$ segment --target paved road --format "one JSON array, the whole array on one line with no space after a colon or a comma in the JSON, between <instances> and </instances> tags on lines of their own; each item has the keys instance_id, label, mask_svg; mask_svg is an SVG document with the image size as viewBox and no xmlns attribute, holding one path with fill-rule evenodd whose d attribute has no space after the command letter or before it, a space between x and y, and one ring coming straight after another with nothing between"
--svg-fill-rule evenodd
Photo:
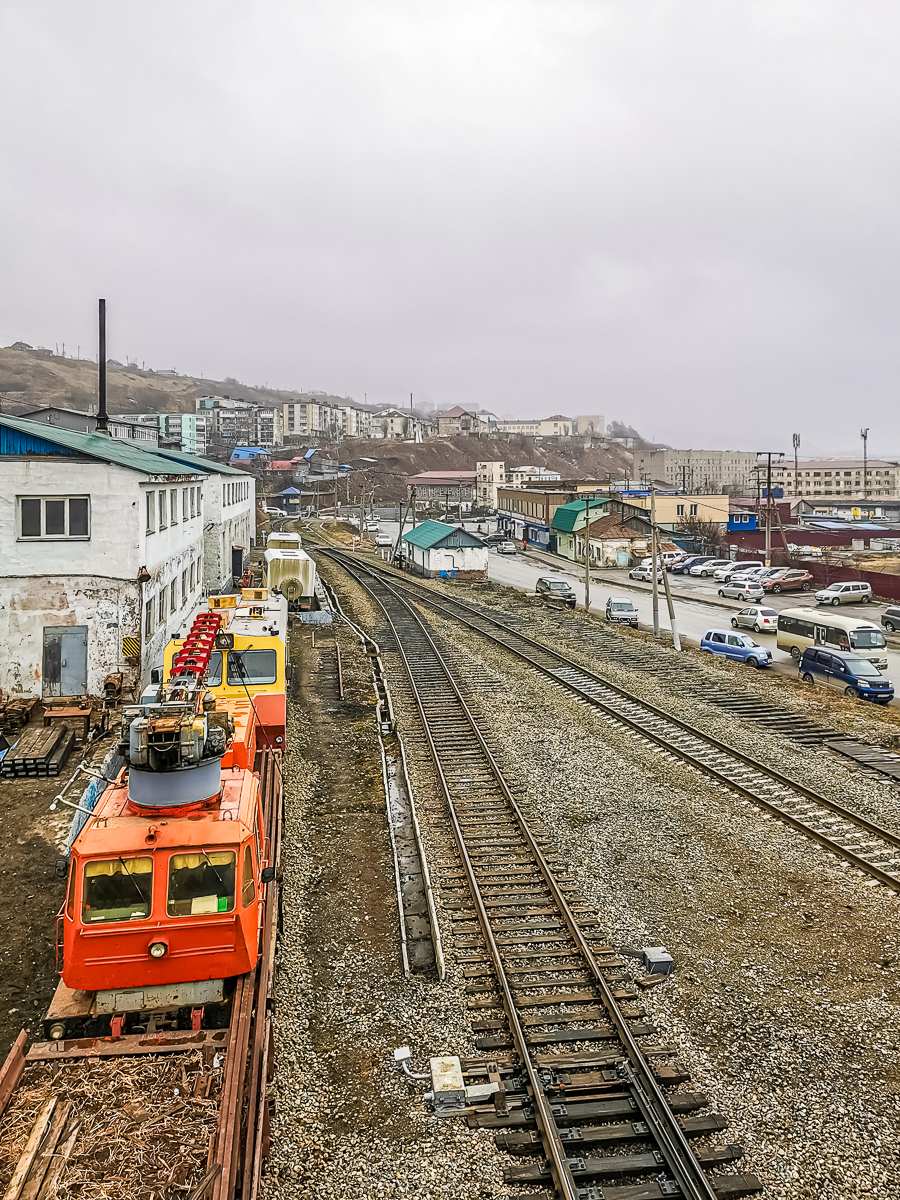
<instances>
[{"instance_id":1,"label":"paved road","mask_svg":"<svg viewBox=\"0 0 900 1200\"><path fill-rule=\"evenodd\" d=\"M717 596L718 584L714 580L688 576L670 575L675 611L679 632L683 638L698 644L705 630L712 628L730 628L731 617L743 604ZM583 570L556 557L529 550L512 555L502 555L492 550L489 554L489 578L501 584L526 591L534 591L536 580L542 576L563 578L573 586L579 606L584 606ZM652 628L652 597L650 585L629 580L627 570L592 571L591 594L591 612L602 616L609 595L631 600L637 609L643 627ZM774 634L759 634L757 640L773 652L773 671L796 675L797 668L789 653L776 649ZM765 603L777 611L797 607L817 608L811 594L791 593L780 596L767 596ZM878 604L842 605L840 613L878 622L881 608ZM900 650L889 647L887 676L900 684ZM664 592L660 584L660 625L665 631L670 627ZM396 522L382 521L379 528L396 538L399 526ZM465 524L474 531L479 523L472 521Z\"/></svg>"}]
</instances>

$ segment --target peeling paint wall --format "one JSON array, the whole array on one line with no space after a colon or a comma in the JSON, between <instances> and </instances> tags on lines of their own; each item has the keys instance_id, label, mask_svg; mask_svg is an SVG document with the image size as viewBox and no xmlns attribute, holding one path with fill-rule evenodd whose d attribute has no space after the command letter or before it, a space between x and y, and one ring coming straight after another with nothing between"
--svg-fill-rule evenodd
<instances>
[{"instance_id":1,"label":"peeling paint wall","mask_svg":"<svg viewBox=\"0 0 900 1200\"><path fill-rule=\"evenodd\" d=\"M141 585L134 581L78 576L37 575L32 577L2 577L0 583L0 689L14 696L41 696L43 681L43 630L45 626L87 626L87 691L94 695L102 694L104 676L115 671L130 672L122 653L122 637L136 635L140 628Z\"/></svg>"},{"instance_id":2,"label":"peeling paint wall","mask_svg":"<svg viewBox=\"0 0 900 1200\"><path fill-rule=\"evenodd\" d=\"M204 588L207 593L228 592L232 586L231 547L241 545L247 554L255 538L256 482L254 477L248 474L239 478L232 476L210 475L203 484L204 524ZM249 495L232 503L226 503L226 490L229 483L247 483Z\"/></svg>"}]
</instances>

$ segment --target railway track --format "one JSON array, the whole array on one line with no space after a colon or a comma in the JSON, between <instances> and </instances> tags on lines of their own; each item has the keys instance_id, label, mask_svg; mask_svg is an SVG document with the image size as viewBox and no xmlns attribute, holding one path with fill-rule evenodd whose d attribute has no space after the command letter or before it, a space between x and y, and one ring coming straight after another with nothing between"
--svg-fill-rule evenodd
<instances>
[{"instance_id":1,"label":"railway track","mask_svg":"<svg viewBox=\"0 0 900 1200\"><path fill-rule=\"evenodd\" d=\"M59 1085L45 1107L48 1125L42 1134L39 1119L19 1162L21 1195L34 1200L52 1200L57 1185L66 1186L65 1162L48 1171L47 1164L63 1155L77 1157L85 1154L77 1139L79 1114L72 1110L68 1127L61 1118L73 1081L68 1072L78 1072L81 1063L160 1056L200 1055L199 1069L173 1076L183 1089L186 1078L192 1096L202 1104L216 1098L218 1106L215 1131L209 1142L204 1175L185 1193L189 1200L257 1200L269 1151L269 1112L268 1089L273 1063L272 1007L276 940L279 922L279 884L278 875L268 886L264 924L260 930L261 956L253 973L237 978L228 1028L179 1030L160 1025L139 1033L28 1044L23 1030L0 1069L0 1127L5 1111L15 1108L17 1088L30 1086L29 1069L55 1065L55 1081ZM271 862L280 865L282 818L281 751L264 750L261 761L261 779L267 835L272 845ZM149 1132L147 1143L153 1145L155 1133Z\"/></svg>"},{"instance_id":2,"label":"railway track","mask_svg":"<svg viewBox=\"0 0 900 1200\"><path fill-rule=\"evenodd\" d=\"M900 893L900 835L878 824L664 711L539 642L507 622L471 604L447 596L339 551L323 551L351 572L378 580L415 603L423 603L492 641L601 712L607 720L623 725L809 838L869 878Z\"/></svg>"},{"instance_id":3,"label":"railway track","mask_svg":"<svg viewBox=\"0 0 900 1200\"><path fill-rule=\"evenodd\" d=\"M445 907L451 911L471 1009L477 1014L478 1049L490 1052L490 1059L465 1062L468 1077L501 1084L493 1103L469 1109L470 1125L496 1130L499 1146L529 1159L506 1173L509 1184L553 1184L552 1195L567 1200L654 1200L667 1195L694 1199L746 1195L762 1189L755 1176L706 1173L740 1157L738 1146L692 1149L691 1140L723 1129L723 1119L698 1113L706 1104L705 1096L670 1089L687 1081L686 1073L667 1062L675 1051L650 1041L655 1031L645 1025L629 980L621 978L623 964L601 940L597 922L515 798L447 664L418 615L390 581L343 558L341 563L381 606L402 657L447 808L455 842L453 860L445 875Z\"/></svg>"}]
</instances>

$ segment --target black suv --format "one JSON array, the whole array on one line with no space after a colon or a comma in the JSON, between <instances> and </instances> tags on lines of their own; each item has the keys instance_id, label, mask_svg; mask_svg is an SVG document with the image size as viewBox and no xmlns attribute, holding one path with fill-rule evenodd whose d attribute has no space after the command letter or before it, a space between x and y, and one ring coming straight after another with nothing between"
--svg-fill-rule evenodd
<instances>
[{"instance_id":1,"label":"black suv","mask_svg":"<svg viewBox=\"0 0 900 1200\"><path fill-rule=\"evenodd\" d=\"M555 580L541 577L536 582L535 589L536 595L550 597L563 603L570 608L574 608L576 604L576 594L570 585L562 580Z\"/></svg>"},{"instance_id":2,"label":"black suv","mask_svg":"<svg viewBox=\"0 0 900 1200\"><path fill-rule=\"evenodd\" d=\"M900 607L896 606L889 606L881 616L881 623L886 630L890 632L894 632L900 629Z\"/></svg>"}]
</instances>

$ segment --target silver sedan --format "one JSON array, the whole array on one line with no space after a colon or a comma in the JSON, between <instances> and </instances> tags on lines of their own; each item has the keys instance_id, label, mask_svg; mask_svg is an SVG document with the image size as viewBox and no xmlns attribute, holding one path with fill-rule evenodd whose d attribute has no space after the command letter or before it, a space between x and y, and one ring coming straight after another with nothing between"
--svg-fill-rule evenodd
<instances>
[{"instance_id":1,"label":"silver sedan","mask_svg":"<svg viewBox=\"0 0 900 1200\"><path fill-rule=\"evenodd\" d=\"M755 633L770 632L777 632L777 613L773 608L758 606L751 606L741 610L731 619L731 623L734 628L742 627L752 629Z\"/></svg>"},{"instance_id":2,"label":"silver sedan","mask_svg":"<svg viewBox=\"0 0 900 1200\"><path fill-rule=\"evenodd\" d=\"M742 601L758 600L765 598L765 591L759 583L753 580L743 579L738 578L720 586L717 593L721 597L735 598Z\"/></svg>"}]
</instances>

